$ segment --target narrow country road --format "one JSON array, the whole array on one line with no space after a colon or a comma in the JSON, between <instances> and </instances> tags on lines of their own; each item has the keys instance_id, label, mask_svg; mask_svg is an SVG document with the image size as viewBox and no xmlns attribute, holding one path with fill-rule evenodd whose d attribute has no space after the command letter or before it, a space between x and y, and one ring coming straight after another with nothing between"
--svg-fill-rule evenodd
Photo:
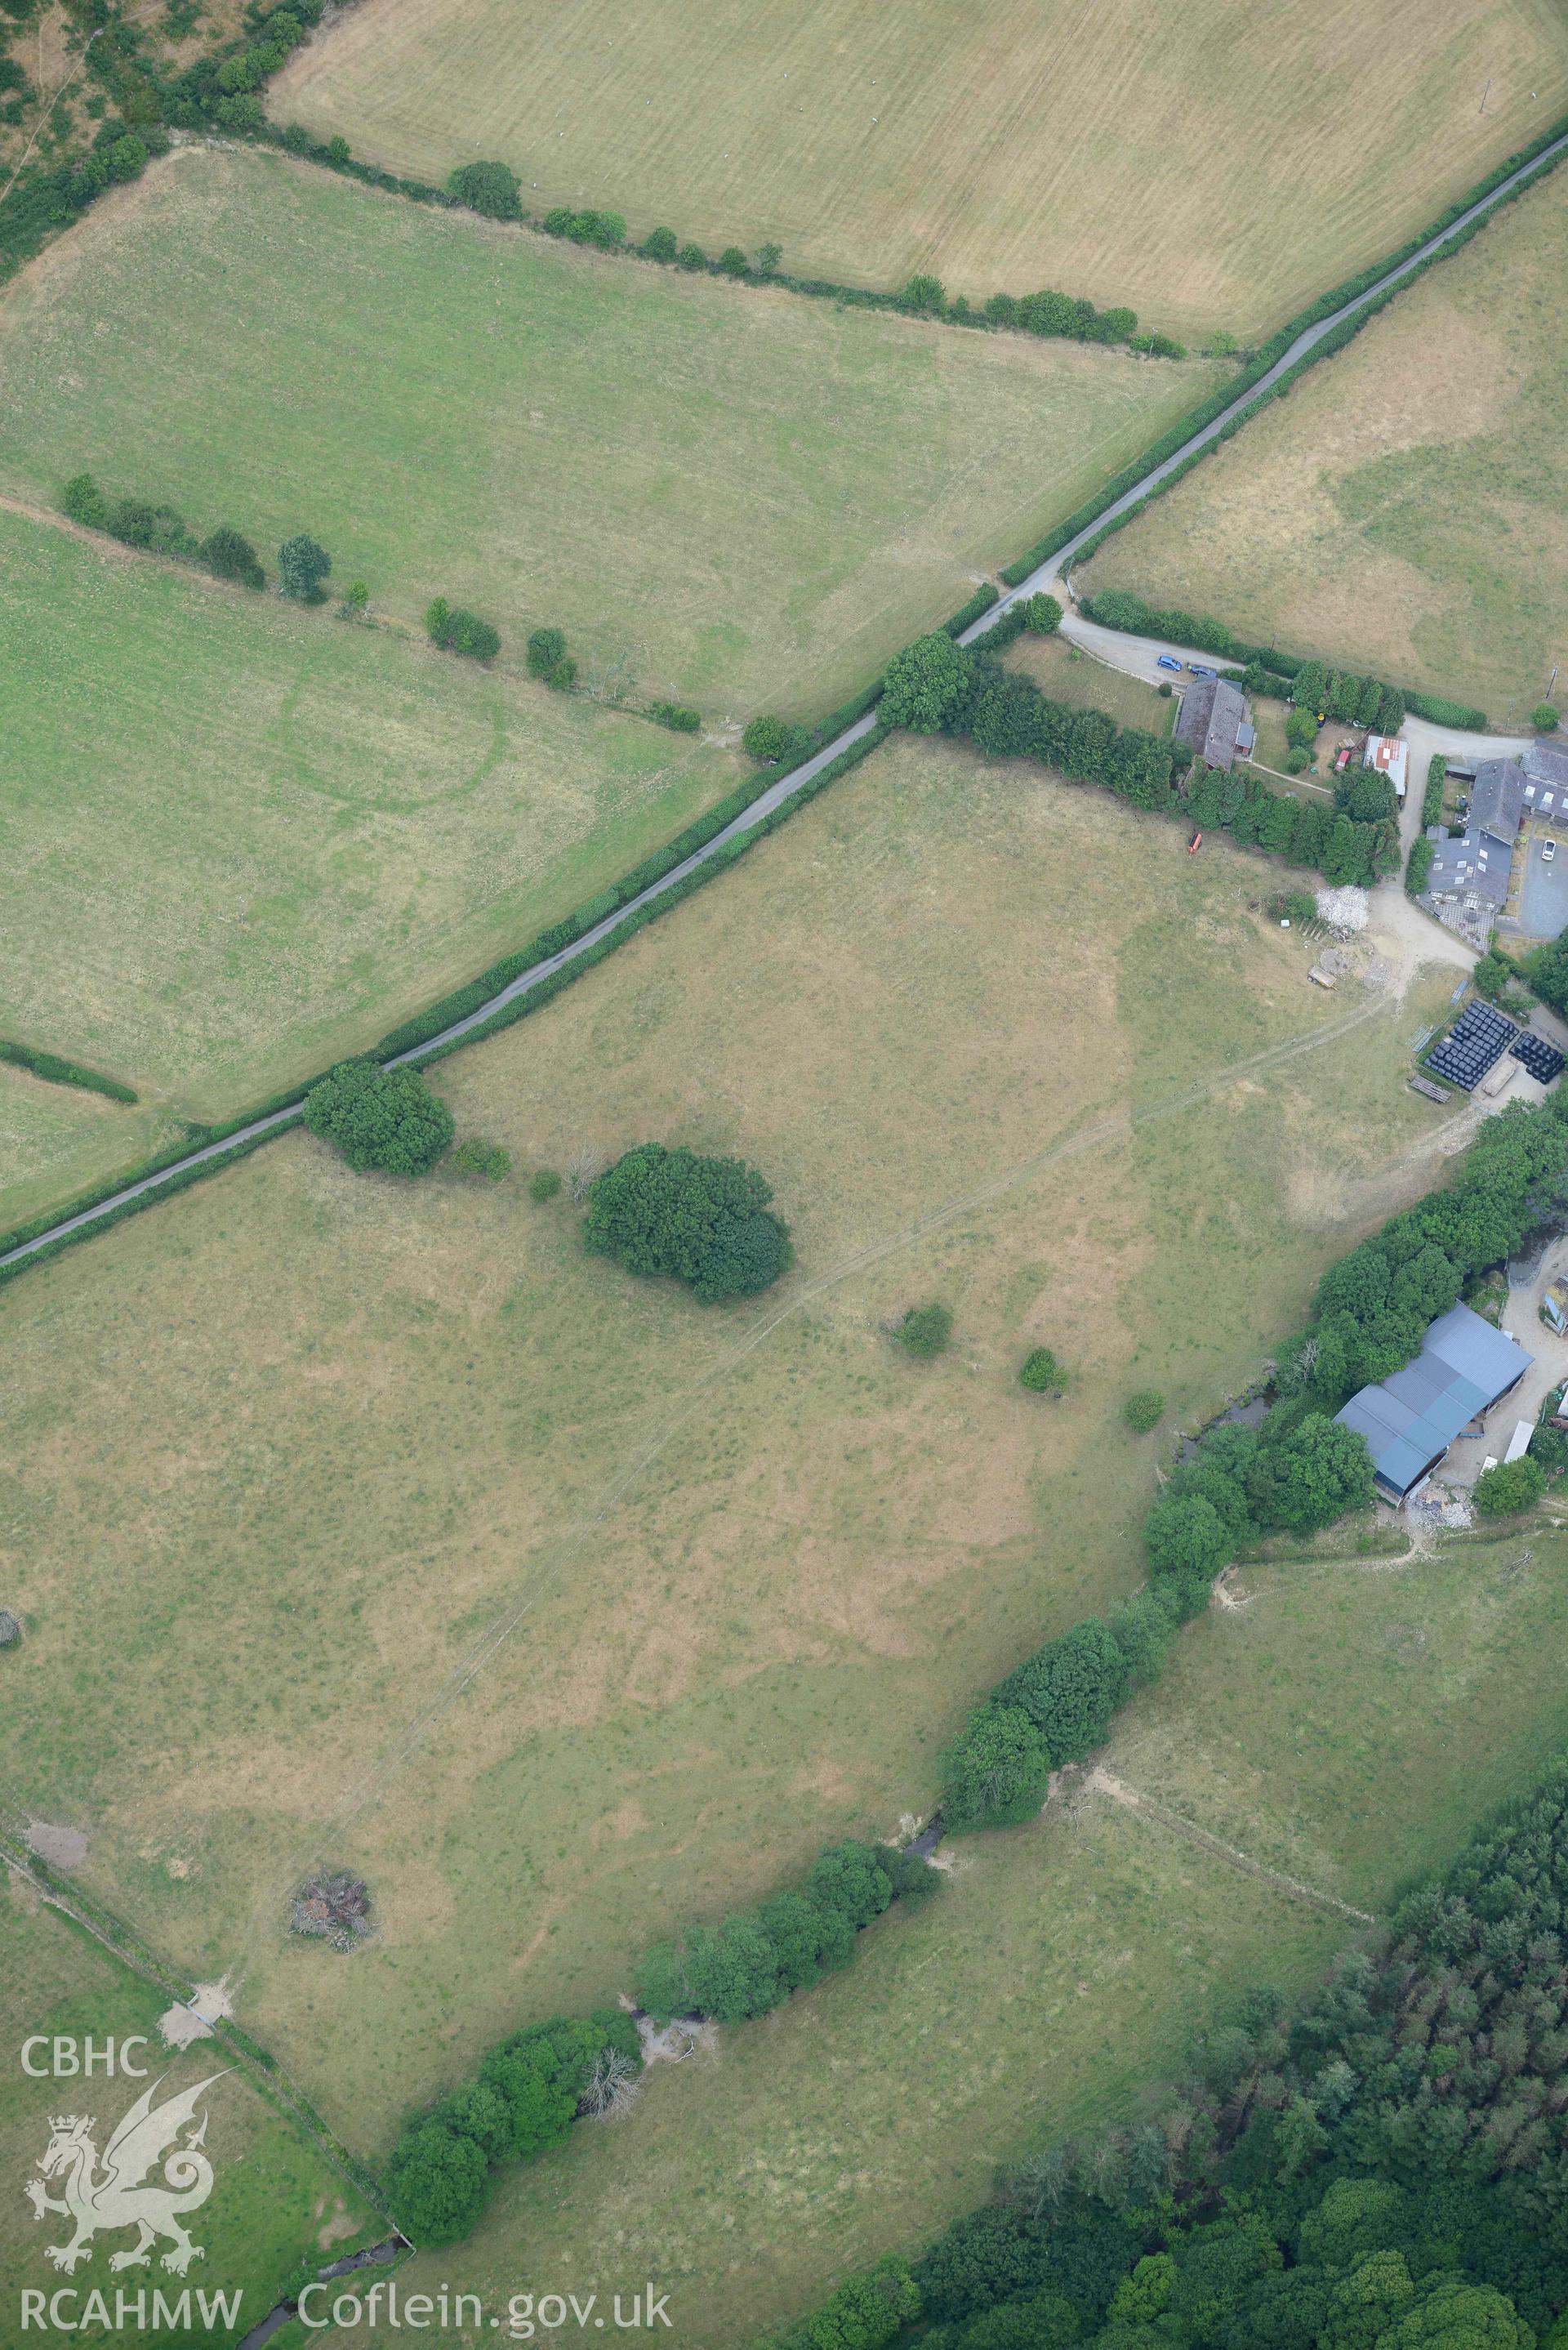
<instances>
[{"instance_id":1,"label":"narrow country road","mask_svg":"<svg viewBox=\"0 0 1568 2350\"><path fill-rule=\"evenodd\" d=\"M1403 281L1469 226L1483 218L1523 182L1568 151L1568 133L1563 134L1358 296L1302 332L1269 370L1167 458L1158 463L961 635L960 643L974 644L1018 601L1051 586L1085 544L1137 503L1268 394L1273 385L1334 330ZM871 733L877 719L867 712L803 764L779 778L714 837L579 939L524 972L472 1013L418 1046L394 1057L389 1066L416 1065L467 1035L619 931L634 917L791 801L832 763ZM302 1112L296 1106L274 1112L56 1222L31 1239L0 1254L0 1271L25 1262L67 1237L119 1214L121 1210L299 1122Z\"/></svg>"},{"instance_id":2,"label":"narrow country road","mask_svg":"<svg viewBox=\"0 0 1568 2350\"><path fill-rule=\"evenodd\" d=\"M971 626L959 640L967 644L976 640L1017 602L1051 587L1066 566L1112 522L1126 514L1267 394L1274 385L1336 328L1398 285L1471 224L1481 220L1521 183L1568 151L1567 132L1542 151L1359 295L1303 330L1263 376L1102 512Z\"/></svg>"}]
</instances>

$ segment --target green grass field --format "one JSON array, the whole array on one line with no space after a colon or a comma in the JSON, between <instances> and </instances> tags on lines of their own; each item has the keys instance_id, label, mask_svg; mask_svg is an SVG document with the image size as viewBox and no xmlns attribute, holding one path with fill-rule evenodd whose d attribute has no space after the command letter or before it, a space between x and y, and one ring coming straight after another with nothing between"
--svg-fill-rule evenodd
<instances>
[{"instance_id":1,"label":"green grass field","mask_svg":"<svg viewBox=\"0 0 1568 2350\"><path fill-rule=\"evenodd\" d=\"M1568 180L1560 170L1506 210L1456 257L1433 269L1335 355L1112 539L1079 577L1080 589L1122 584L1161 602L1218 614L1241 634L1483 706L1494 723L1520 728L1546 692L1553 668L1568 666L1568 368L1558 299L1568 261Z\"/></svg>"},{"instance_id":2,"label":"green grass field","mask_svg":"<svg viewBox=\"0 0 1568 2350\"><path fill-rule=\"evenodd\" d=\"M7 737L25 783L3 815L8 957L0 1026L118 1072L162 1113L213 1120L359 1046L613 879L737 780L739 724L760 705L817 715L969 594L974 578L1070 508L1214 380L1207 367L1145 365L1124 354L971 337L662 274L395 203L275 156L184 150L104 205L10 290L0 316L0 619L12 650ZM83 465L109 487L171 501L202 529L227 518L270 554L286 534L308 525L334 554L334 583L367 580L379 628L363 629L47 527L36 515ZM704 710L697 741L526 679L522 639L545 619L566 626L587 683L678 693ZM493 674L431 650L420 618L437 589L494 616L505 642ZM0 1115L19 1201L40 1188L22 1123ZM100 1170L91 1140L53 1159L65 1193Z\"/></svg>"},{"instance_id":3,"label":"green grass field","mask_svg":"<svg viewBox=\"0 0 1568 2350\"><path fill-rule=\"evenodd\" d=\"M298 2277L385 2232L335 2168L234 2068L231 2054L212 2039L171 2054L157 2029L169 2001L42 1898L20 1874L0 1866L0 2020L8 2058L0 2078L0 2172L7 2190L7 2220L0 2233L0 2308L11 2340L24 2336L22 2291L54 2293L68 2282L44 2257L44 2246L68 2241L72 2222L55 2212L36 2221L21 2193L49 2140L51 2113L88 2112L96 2118L91 2138L100 2157L114 2125L145 2088L159 2083L156 2104L213 2074L205 2144L215 2176L211 2196L186 2223L204 2254L180 2281L156 2264L170 2246L160 2242L151 2266L110 2277L108 2258L135 2242L122 2229L99 2235L87 2265L69 2279L79 2298L62 2312L93 2329L83 2304L94 2287L105 2293L112 2322L101 2338L123 2338L112 2325L116 2290L146 2293L148 2320L133 2337L155 2345L227 2345L260 2320ZM175 2298L184 2289L244 2295L236 2323L202 2324L194 2303L189 2326L152 2324L152 2291ZM22 2070L23 2043L40 2033L52 2044L28 2052L32 2067L51 2065L53 2040L92 2041L99 2053L94 2077L33 2077ZM102 2072L104 2043L139 2036L149 2044L129 2057L149 2075L142 2082ZM46 2192L58 2199L62 2182L54 2178Z\"/></svg>"},{"instance_id":4,"label":"green grass field","mask_svg":"<svg viewBox=\"0 0 1568 2350\"><path fill-rule=\"evenodd\" d=\"M7 1178L37 1188L41 1155L23 1120L53 1127L55 1163L86 1173L113 1136L139 1145L151 1118L223 1116L358 1047L608 881L734 781L738 762L634 719L459 665L428 649L270 598L252 600L186 573L0 511L0 608L14 652L11 746L27 783L5 814L5 926L14 942L0 1006L5 1032L38 1039L130 1081L150 1105L130 1111L3 1073Z\"/></svg>"},{"instance_id":5,"label":"green grass field","mask_svg":"<svg viewBox=\"0 0 1568 2350\"><path fill-rule=\"evenodd\" d=\"M1075 708L1104 710L1121 726L1132 726L1162 737L1171 732L1175 703L1139 679L1112 667L1061 637L1044 638L1027 635L1019 639L1005 655L1006 666L1029 675L1046 696Z\"/></svg>"},{"instance_id":6,"label":"green grass field","mask_svg":"<svg viewBox=\"0 0 1568 2350\"><path fill-rule=\"evenodd\" d=\"M243 2013L361 2150L385 2146L404 2099L436 2086L515 2019L615 1993L645 1941L798 1866L825 1840L929 1803L936 1752L971 1697L1043 1635L1134 1584L1155 1456L1118 1419L1131 1388L1158 1382L1188 1424L1249 1378L1346 1237L1428 1181L1446 1122L1403 1087L1409 1037L1448 994L1447 973L1422 978L1402 1003L1323 1000L1305 982L1306 950L1254 912L1271 869L1226 847L1189 859L1181 829L956 747L903 741L878 754L738 867L530 1021L439 1067L460 1127L507 1145L514 1173L496 1188L357 1180L309 1139L296 1137L6 1290L5 1539L21 1564L14 1603L36 1618L0 1731L2 1763L32 1809L90 1834L92 1882L192 1969L244 1974ZM645 1134L746 1153L774 1180L801 1260L779 1295L717 1315L583 1255L570 1203L531 1204L526 1170L613 1153ZM317 1851L371 1879L382 1939L346 1961L285 1933L286 1894ZM888 1347L888 1321L929 1295L955 1309L954 1352L923 1369ZM1044 1340L1073 1368L1072 1394L1044 1406L1017 1389L1017 1363ZM465 1696L453 1693L472 1650L499 1627L504 1642Z\"/></svg>"},{"instance_id":7,"label":"green grass field","mask_svg":"<svg viewBox=\"0 0 1568 2350\"><path fill-rule=\"evenodd\" d=\"M1313 10L1262 11L1228 0L1107 0L1088 11L1067 0L981 0L958 16L931 3L867 14L850 1L728 0L697 13L687 0L657 0L630 17L606 0L515 10L498 0L368 0L298 54L268 95L273 119L347 136L357 154L429 181L480 156L510 161L529 204L613 204L640 235L660 222L709 248L779 240L794 272L884 286L930 268L969 296L1053 286L1106 305L1129 303L1150 323L1186 336L1222 328L1253 338L1346 275L1389 251L1568 104L1559 0L1335 0Z\"/></svg>"}]
</instances>

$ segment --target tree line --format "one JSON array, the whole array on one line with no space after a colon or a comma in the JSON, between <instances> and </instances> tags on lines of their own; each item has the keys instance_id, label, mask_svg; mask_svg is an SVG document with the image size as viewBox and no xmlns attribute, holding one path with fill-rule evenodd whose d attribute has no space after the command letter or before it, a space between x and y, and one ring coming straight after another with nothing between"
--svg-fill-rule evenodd
<instances>
[{"instance_id":1,"label":"tree line","mask_svg":"<svg viewBox=\"0 0 1568 2350\"><path fill-rule=\"evenodd\" d=\"M1235 839L1321 870L1331 883L1368 885L1398 863L1397 829L1387 809L1375 821L1360 820L1346 805L1331 807L1272 794L1254 776L1201 771L1189 778L1194 754L1186 743L1116 725L1108 714L1053 702L1027 676L1003 669L1000 654L1029 621L1015 607L972 648L961 648L941 631L920 639L892 660L886 672L879 713L888 722L919 732L967 735L990 757L1033 757L1073 782L1098 783L1136 807L1229 830Z\"/></svg>"},{"instance_id":2,"label":"tree line","mask_svg":"<svg viewBox=\"0 0 1568 2350\"><path fill-rule=\"evenodd\" d=\"M575 2118L607 2113L641 2069L641 2044L633 2017L612 2008L577 2018L557 2017L514 2033L487 2053L474 2075L404 2124L386 2171L388 2199L401 2231L424 2247L453 2242L472 2232L504 2164L532 2159L566 2136ZM826 1849L812 1865L804 1884L729 1914L716 1927L698 1924L647 1952L635 1971L638 1997L657 2024L685 2014L732 2022L760 2015L854 1958L858 1935L896 1901L919 1899L937 1889L940 1877L919 1856L850 1839Z\"/></svg>"},{"instance_id":3,"label":"tree line","mask_svg":"<svg viewBox=\"0 0 1568 2350\"><path fill-rule=\"evenodd\" d=\"M1053 1768L1083 1760L1105 1740L1112 1717L1134 1692L1158 1679L1179 1624L1205 1609L1213 1576L1250 1544L1280 1529L1305 1535L1374 1500L1372 1462L1364 1439L1332 1418L1353 1392L1399 1369L1419 1351L1426 1331L1482 1270L1514 1253L1531 1228L1567 1206L1568 1107L1560 1094L1535 1107L1517 1103L1484 1125L1449 1187L1429 1193L1329 1268L1317 1287L1311 1320L1279 1348L1272 1382L1275 1398L1259 1428L1224 1422L1207 1430L1190 1455L1175 1467L1143 1526L1150 1581L1107 1618L1088 1617L1030 1655L974 1709L940 1762L943 1826L958 1832L1022 1821L1042 1805ZM1491 1486L1482 1503L1504 1511L1527 1506L1568 1462L1568 1443L1543 1427L1532 1441L1532 1475Z\"/></svg>"},{"instance_id":4,"label":"tree line","mask_svg":"<svg viewBox=\"0 0 1568 2350\"><path fill-rule=\"evenodd\" d=\"M1486 712L1472 705L1395 686L1385 681L1239 639L1221 620L1179 608L1153 606L1131 590L1107 588L1081 599L1084 614L1103 626L1216 653L1241 666L1247 690L1293 702L1299 709L1386 733L1397 732L1407 712L1462 730L1485 731Z\"/></svg>"},{"instance_id":5,"label":"tree line","mask_svg":"<svg viewBox=\"0 0 1568 2350\"><path fill-rule=\"evenodd\" d=\"M1454 1864L1408 1892L1376 1939L1347 1947L1316 1991L1293 2008L1272 1987L1253 1988L1193 2050L1185 2075L1144 2102L1145 2119L1048 2147L1003 2170L991 2202L961 2219L914 2262L895 2258L842 2285L819 2313L774 2337L772 2350L877 2350L922 2321L924 2350L1563 2350L1568 2305L1568 1760L1557 1758L1536 1788L1477 1831Z\"/></svg>"}]
</instances>

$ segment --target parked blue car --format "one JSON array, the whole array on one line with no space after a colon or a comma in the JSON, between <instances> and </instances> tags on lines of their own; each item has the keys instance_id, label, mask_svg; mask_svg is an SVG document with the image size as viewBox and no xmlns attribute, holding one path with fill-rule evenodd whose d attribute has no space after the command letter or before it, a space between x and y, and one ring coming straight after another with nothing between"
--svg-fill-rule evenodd
<instances>
[{"instance_id":1,"label":"parked blue car","mask_svg":"<svg viewBox=\"0 0 1568 2350\"><path fill-rule=\"evenodd\" d=\"M1157 665L1163 670L1179 671L1182 665L1179 660L1171 656L1162 655L1158 657Z\"/></svg>"},{"instance_id":2,"label":"parked blue car","mask_svg":"<svg viewBox=\"0 0 1568 2350\"><path fill-rule=\"evenodd\" d=\"M1216 668L1195 663L1188 663L1188 668L1191 674L1199 678L1216 678L1218 674Z\"/></svg>"}]
</instances>

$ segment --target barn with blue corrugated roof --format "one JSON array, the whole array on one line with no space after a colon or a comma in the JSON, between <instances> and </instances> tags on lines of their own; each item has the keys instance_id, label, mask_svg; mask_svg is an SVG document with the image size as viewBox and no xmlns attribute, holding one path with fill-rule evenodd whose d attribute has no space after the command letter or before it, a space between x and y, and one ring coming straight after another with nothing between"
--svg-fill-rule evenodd
<instances>
[{"instance_id":1,"label":"barn with blue corrugated roof","mask_svg":"<svg viewBox=\"0 0 1568 2350\"><path fill-rule=\"evenodd\" d=\"M1430 1325L1418 1356L1384 1381L1362 1388L1334 1417L1365 1437L1372 1457L1379 1493L1397 1505L1427 1479L1453 1441L1471 1421L1484 1415L1519 1383L1533 1359L1522 1347L1461 1303Z\"/></svg>"}]
</instances>

